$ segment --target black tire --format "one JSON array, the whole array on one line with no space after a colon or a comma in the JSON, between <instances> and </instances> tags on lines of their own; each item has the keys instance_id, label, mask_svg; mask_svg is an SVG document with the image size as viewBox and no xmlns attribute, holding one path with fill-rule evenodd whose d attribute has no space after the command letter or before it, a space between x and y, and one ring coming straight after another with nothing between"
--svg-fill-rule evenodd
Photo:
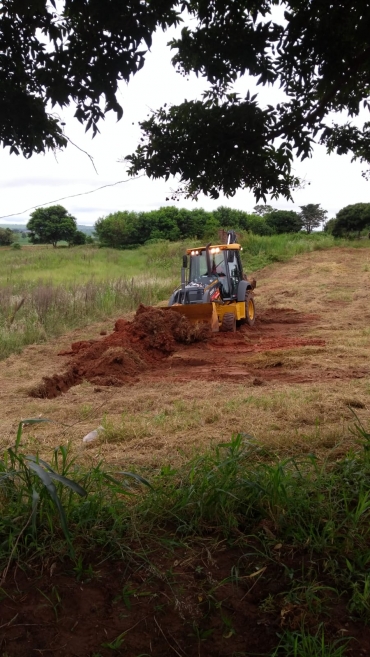
<instances>
[{"instance_id":1,"label":"black tire","mask_svg":"<svg viewBox=\"0 0 370 657\"><path fill-rule=\"evenodd\" d=\"M223 316L221 326L221 331L224 332L235 332L236 330L236 316L232 313L225 313Z\"/></svg>"},{"instance_id":2,"label":"black tire","mask_svg":"<svg viewBox=\"0 0 370 657\"><path fill-rule=\"evenodd\" d=\"M248 292L247 290L245 299L246 311L246 316L245 321L248 325L252 327L255 323L256 314L255 305L253 294L249 291Z\"/></svg>"}]
</instances>

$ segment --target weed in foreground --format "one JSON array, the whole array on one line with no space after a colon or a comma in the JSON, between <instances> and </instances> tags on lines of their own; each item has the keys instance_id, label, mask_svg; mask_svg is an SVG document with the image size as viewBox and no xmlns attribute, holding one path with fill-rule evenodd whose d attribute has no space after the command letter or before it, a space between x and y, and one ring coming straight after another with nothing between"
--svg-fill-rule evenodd
<instances>
[{"instance_id":1,"label":"weed in foreground","mask_svg":"<svg viewBox=\"0 0 370 657\"><path fill-rule=\"evenodd\" d=\"M87 495L86 491L77 483L66 477L65 469L67 454L65 448L60 448L62 460L62 474L58 473L47 463L37 456L23 454L20 450L22 426L49 421L44 419L30 419L22 421L19 425L14 447L8 449L0 463L0 486L2 501L7 508L16 510L20 513L26 509L30 511L27 521L18 535L14 545L14 550L20 538L30 524L34 538L36 536L37 514L46 516L47 522L52 528L55 510L57 511L62 529L66 540L73 554L72 543L60 494L60 488L65 487L83 497ZM8 528L11 537L16 528L9 517L10 522ZM54 455L56 465L58 462L59 447Z\"/></svg>"},{"instance_id":2,"label":"weed in foreground","mask_svg":"<svg viewBox=\"0 0 370 657\"><path fill-rule=\"evenodd\" d=\"M288 631L282 636L279 644L270 657L344 657L348 639L339 639L332 641L325 638L324 628L320 625L317 632L313 635L306 632L304 628L300 631L292 632Z\"/></svg>"},{"instance_id":3,"label":"weed in foreground","mask_svg":"<svg viewBox=\"0 0 370 657\"><path fill-rule=\"evenodd\" d=\"M131 496L140 485L151 485L142 477L134 473L121 471L113 475L102 468L100 464L88 471L81 471L70 457L68 447L59 447L54 450L51 465L37 456L22 453L22 426L50 421L45 419L26 419L19 424L14 446L6 450L0 463L0 564L7 564L0 582L0 586L4 583L12 560L16 558L27 558L27 554L39 553L40 559L45 551L58 556L68 555L76 560L75 574L93 577L93 573L83 565L81 554L76 555L75 547L82 540L87 547L91 541L96 546L107 545L112 535L125 535L127 509L121 498ZM80 501L76 500L76 493ZM106 531L102 533L103 526Z\"/></svg>"}]
</instances>

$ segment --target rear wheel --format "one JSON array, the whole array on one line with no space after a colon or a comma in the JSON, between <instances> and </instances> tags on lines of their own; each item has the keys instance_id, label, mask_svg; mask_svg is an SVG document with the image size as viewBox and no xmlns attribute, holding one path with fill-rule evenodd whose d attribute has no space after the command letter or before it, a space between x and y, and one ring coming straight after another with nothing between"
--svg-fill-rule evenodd
<instances>
[{"instance_id":1,"label":"rear wheel","mask_svg":"<svg viewBox=\"0 0 370 657\"><path fill-rule=\"evenodd\" d=\"M236 330L236 316L232 313L225 313L223 316L221 326L221 331L226 332L235 332Z\"/></svg>"},{"instance_id":2,"label":"rear wheel","mask_svg":"<svg viewBox=\"0 0 370 657\"><path fill-rule=\"evenodd\" d=\"M246 310L246 322L249 326L253 326L255 322L255 318L256 314L255 309L255 304L253 296L251 292L247 291L246 294L245 300Z\"/></svg>"}]
</instances>

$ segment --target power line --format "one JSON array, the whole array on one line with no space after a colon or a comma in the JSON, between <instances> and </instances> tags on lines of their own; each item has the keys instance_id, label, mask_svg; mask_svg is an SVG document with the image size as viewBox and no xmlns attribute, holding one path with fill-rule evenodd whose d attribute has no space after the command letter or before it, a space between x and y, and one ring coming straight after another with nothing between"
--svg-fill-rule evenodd
<instances>
[{"instance_id":1,"label":"power line","mask_svg":"<svg viewBox=\"0 0 370 657\"><path fill-rule=\"evenodd\" d=\"M95 189L80 193L64 197L36 205L19 212L14 213L5 215L0 217L0 219L4 219L15 216L18 216L35 209L47 205L68 199L90 194L98 191L105 188L114 186L136 180L140 178L145 176L147 174L140 174L142 175L130 178L113 183L104 185Z\"/></svg>"}]
</instances>

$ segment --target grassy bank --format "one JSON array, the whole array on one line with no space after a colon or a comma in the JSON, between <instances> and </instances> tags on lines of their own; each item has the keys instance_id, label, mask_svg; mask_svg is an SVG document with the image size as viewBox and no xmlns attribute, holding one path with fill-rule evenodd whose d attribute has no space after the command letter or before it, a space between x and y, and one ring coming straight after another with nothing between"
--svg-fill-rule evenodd
<instances>
[{"instance_id":1,"label":"grassy bank","mask_svg":"<svg viewBox=\"0 0 370 657\"><path fill-rule=\"evenodd\" d=\"M168 299L173 289L179 283L181 257L187 245L179 243L160 242L134 250L122 251L92 247L64 248L40 247L24 248L19 251L1 249L0 274L0 358L5 358L12 353L18 352L26 345L44 341L70 329L87 325L91 322L135 309L141 303L150 305ZM370 246L370 240L345 242L322 234L305 235L295 234L266 237L246 235L242 238L244 266L247 272L253 272L273 262L282 262L302 253L339 246L365 247Z\"/></svg>"},{"instance_id":2,"label":"grassy bank","mask_svg":"<svg viewBox=\"0 0 370 657\"><path fill-rule=\"evenodd\" d=\"M266 236L261 236L250 234L246 234L241 241L244 250L243 257L244 265L248 271L255 271L275 262L285 262L297 255L340 246L345 246L355 248L370 248L370 240L352 240L336 239L330 235L323 233L313 233L309 235L302 233L293 233L289 234Z\"/></svg>"},{"instance_id":3,"label":"grassy bank","mask_svg":"<svg viewBox=\"0 0 370 657\"><path fill-rule=\"evenodd\" d=\"M62 628L72 587L77 601L80 588L85 594L109 573L117 579L110 590L110 617L120 613L121 642L114 643L119 654L146 655L145 633L141 644L132 628L141 623L144 615L155 639L154 620L181 655L251 655L311 657L341 657L368 645L370 614L369 543L370 477L370 433L354 422L357 447L338 461L320 461L312 454L302 459L290 458L279 462L249 436L240 434L174 469L169 462L141 479L140 475L108 470L101 464L85 471L69 458L68 449L57 448L50 466L22 453L20 428L16 447L6 451L0 464L0 566L3 571L1 591L9 600L26 600L26 592L17 589L14 564L30 578L37 578L38 604L43 600L55 615L53 625ZM116 638L111 629L96 640L93 655L108 656ZM59 579L42 575L45 562L58 571ZM69 577L66 591L62 576ZM249 647L242 648L248 635Z\"/></svg>"}]
</instances>

